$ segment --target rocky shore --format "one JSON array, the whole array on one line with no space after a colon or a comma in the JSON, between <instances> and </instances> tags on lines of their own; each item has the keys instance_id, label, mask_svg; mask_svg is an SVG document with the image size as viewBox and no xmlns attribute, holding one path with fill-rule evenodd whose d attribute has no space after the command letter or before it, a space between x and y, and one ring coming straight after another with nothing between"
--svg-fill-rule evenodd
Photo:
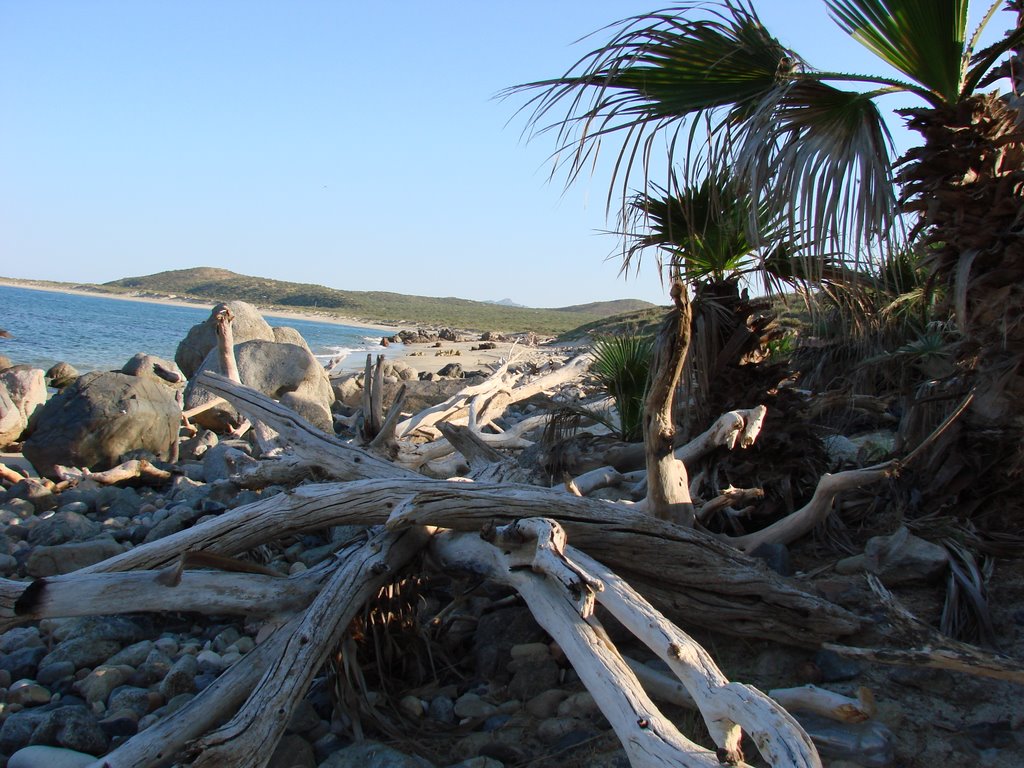
<instances>
[{"instance_id":1,"label":"rocky shore","mask_svg":"<svg viewBox=\"0 0 1024 768\"><path fill-rule=\"evenodd\" d=\"M9 429L0 460L0 767L136 765L117 756L126 745L159 731L215 691L227 675L252 663L283 621L269 609L196 611L177 601L136 607L120 571L166 586L198 569L224 579L235 571L273 580L270 594L306 594L353 548L374 549L367 524L331 523L289 531L220 561L189 560L194 544L183 545L145 569L125 564L135 555L242 514L300 507L308 481L375 477L325 456L292 464L278 460L280 444L196 383L208 370L220 371L217 312L183 339L174 362L137 354L118 372L82 375L62 367L38 372L0 361L0 423ZM517 766L627 768L630 756L577 669L514 591L491 580L440 568L425 558L358 612L347 634L280 719L281 737L260 763L277 768L499 768ZM582 384L569 357L578 350L537 343L537 339L463 338L455 331L423 329L395 335L405 354L382 363L379 371L329 376L289 328L272 328L247 306L231 305L234 361L242 380L340 440L334 445L373 445L366 418L376 400L415 415L390 428L407 441L357 453L357 463L391 457L380 485L388 509L411 503L410 492L390 489L430 477L470 476L482 483L533 482L548 460L521 428L546 424L538 405L580 398ZM887 667L805 647L797 642L720 636L684 602L690 596L673 586L671 601L728 676L780 697L809 685L864 709L845 723L800 710L796 716L832 768L1010 764L1024 753L1015 684L932 669ZM832 611L834 599L866 616L874 609L864 572L902 588L924 615L937 613L932 585L950 569L946 551L896 525L896 534L856 538L863 551L846 558L823 558L814 545L767 547L739 581L759 584L756 598L746 596L737 623L766 620L783 608L765 605L772 571L788 577L787 594L801 588ZM659 705L695 741L714 750L712 738L663 660L601 612L608 635L659 697ZM489 440L518 450L518 460L462 456L433 435L418 445L406 438L437 431L425 414L462 409L468 420L489 418L485 394L499 397L503 411ZM879 431L825 441L833 469L872 462L891 450L892 433ZM1023 581L1004 578L999 638L1019 651ZM592 492L597 499L638 499L624 477ZM689 585L704 613L726 598L710 583ZM96 593L76 599L62 597L62 588L96 577ZM654 566L658 581L672 584L673 568ZM493 369L510 371L508 380L494 380Z\"/></svg>"}]
</instances>

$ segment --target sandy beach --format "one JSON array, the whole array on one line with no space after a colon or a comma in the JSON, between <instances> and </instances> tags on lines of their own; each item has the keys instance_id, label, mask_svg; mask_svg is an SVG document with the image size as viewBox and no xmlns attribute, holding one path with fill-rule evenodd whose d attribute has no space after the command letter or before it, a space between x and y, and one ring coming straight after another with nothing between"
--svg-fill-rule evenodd
<instances>
[{"instance_id":1,"label":"sandy beach","mask_svg":"<svg viewBox=\"0 0 1024 768\"><path fill-rule=\"evenodd\" d=\"M214 303L210 302L167 298L131 293L110 293L70 287L38 281L33 281L0 277L0 284L25 289L84 296L176 306L213 309ZM284 310L277 308L256 307L265 316L285 319L290 318L385 331L390 334L396 333L404 327L370 322L360 319L325 313Z\"/></svg>"}]
</instances>

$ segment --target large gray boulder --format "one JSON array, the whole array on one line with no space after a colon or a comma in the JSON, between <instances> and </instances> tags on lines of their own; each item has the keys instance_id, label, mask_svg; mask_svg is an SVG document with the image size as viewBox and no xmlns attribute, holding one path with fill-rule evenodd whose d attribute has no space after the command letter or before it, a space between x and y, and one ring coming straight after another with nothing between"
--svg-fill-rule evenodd
<instances>
[{"instance_id":1,"label":"large gray boulder","mask_svg":"<svg viewBox=\"0 0 1024 768\"><path fill-rule=\"evenodd\" d=\"M153 376L132 376L117 372L93 372L82 376L51 399L38 411L36 425L23 447L23 453L41 475L56 478L56 465L83 467L100 471L116 466L129 452L144 451L164 460L170 457L172 444L177 442L181 413L172 389Z\"/></svg>"},{"instance_id":2,"label":"large gray boulder","mask_svg":"<svg viewBox=\"0 0 1024 768\"><path fill-rule=\"evenodd\" d=\"M211 350L215 350L217 345L216 323L215 319L217 312L226 307L233 314L232 331L235 344L256 339L267 341L275 341L274 331L254 306L245 302L233 301L214 306L209 318L191 328L185 338L178 345L175 356L175 361L187 378L191 379L201 366Z\"/></svg>"},{"instance_id":3,"label":"large gray boulder","mask_svg":"<svg viewBox=\"0 0 1024 768\"><path fill-rule=\"evenodd\" d=\"M186 378L184 374L175 363L155 356L142 353L137 353L122 367L121 372L132 376L150 376L172 387L184 386Z\"/></svg>"},{"instance_id":4,"label":"large gray boulder","mask_svg":"<svg viewBox=\"0 0 1024 768\"><path fill-rule=\"evenodd\" d=\"M235 345L234 352L241 383L280 401L297 412L316 426L328 432L332 431L331 407L336 399L327 374L308 349L294 344L257 340L253 340ZM224 404L195 415L194 422L208 429L222 431L239 421L239 416L229 405ZM185 391L185 409L189 410L205 404L214 399L212 394L190 381ZM217 349L212 349L198 369L221 373Z\"/></svg>"},{"instance_id":5,"label":"large gray boulder","mask_svg":"<svg viewBox=\"0 0 1024 768\"><path fill-rule=\"evenodd\" d=\"M20 364L0 371L0 450L18 440L33 421L35 414L47 400L47 390L43 370Z\"/></svg>"}]
</instances>

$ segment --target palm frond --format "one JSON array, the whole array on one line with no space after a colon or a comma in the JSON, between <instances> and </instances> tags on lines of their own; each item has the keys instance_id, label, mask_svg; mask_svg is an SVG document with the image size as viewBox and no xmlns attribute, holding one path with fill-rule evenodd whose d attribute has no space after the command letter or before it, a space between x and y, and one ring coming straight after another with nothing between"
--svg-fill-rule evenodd
<instances>
[{"instance_id":1,"label":"palm frond","mask_svg":"<svg viewBox=\"0 0 1024 768\"><path fill-rule=\"evenodd\" d=\"M933 106L956 101L960 95L965 61L968 0L825 0L831 15L840 27L884 61L934 94L931 99Z\"/></svg>"},{"instance_id":2,"label":"palm frond","mask_svg":"<svg viewBox=\"0 0 1024 768\"><path fill-rule=\"evenodd\" d=\"M653 342L652 338L633 335L622 335L599 338L594 342L591 369L603 389L613 398L619 418L619 433L624 441L637 441L642 439L644 403L648 386L650 362L653 351Z\"/></svg>"},{"instance_id":3,"label":"palm frond","mask_svg":"<svg viewBox=\"0 0 1024 768\"><path fill-rule=\"evenodd\" d=\"M557 132L554 172L566 166L568 185L595 159L605 138L615 133L623 138L614 165L608 204L620 183L624 194L633 170L642 167L645 187L656 135L668 133L670 148L676 147L677 134L689 118L707 118L710 130L725 125L732 111L756 104L801 65L797 57L769 35L747 2L734 0L716 6L705 3L683 3L667 11L634 17L620 23L620 30L607 44L584 56L562 77L520 85L506 90L503 95L540 90L521 109L530 110L529 133ZM567 106L567 116L547 124L551 112ZM703 14L704 18L688 19L687 14ZM674 163L670 149L669 168Z\"/></svg>"},{"instance_id":4,"label":"palm frond","mask_svg":"<svg viewBox=\"0 0 1024 768\"><path fill-rule=\"evenodd\" d=\"M733 133L737 151L736 172L749 186L754 197L788 220L795 237L811 246L809 251L819 257L824 253L850 251L857 255L868 249L872 241L896 237L897 209L891 174L893 147L891 136L877 107L867 94L845 91L815 80L804 79L774 93Z\"/></svg>"}]
</instances>

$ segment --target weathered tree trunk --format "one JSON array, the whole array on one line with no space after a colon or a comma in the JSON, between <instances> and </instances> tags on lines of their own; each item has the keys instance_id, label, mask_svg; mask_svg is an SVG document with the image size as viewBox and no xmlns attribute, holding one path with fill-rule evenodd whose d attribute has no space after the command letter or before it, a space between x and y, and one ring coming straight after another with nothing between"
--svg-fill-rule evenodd
<instances>
[{"instance_id":1,"label":"weathered tree trunk","mask_svg":"<svg viewBox=\"0 0 1024 768\"><path fill-rule=\"evenodd\" d=\"M685 465L675 458L673 451L676 431L673 412L674 396L685 360L690 338L690 307L684 284L678 280L672 285L671 294L675 306L663 322L656 341L651 366L651 382L644 409L644 439L648 486L647 509L658 518L686 525L693 525L694 512Z\"/></svg>"}]
</instances>

